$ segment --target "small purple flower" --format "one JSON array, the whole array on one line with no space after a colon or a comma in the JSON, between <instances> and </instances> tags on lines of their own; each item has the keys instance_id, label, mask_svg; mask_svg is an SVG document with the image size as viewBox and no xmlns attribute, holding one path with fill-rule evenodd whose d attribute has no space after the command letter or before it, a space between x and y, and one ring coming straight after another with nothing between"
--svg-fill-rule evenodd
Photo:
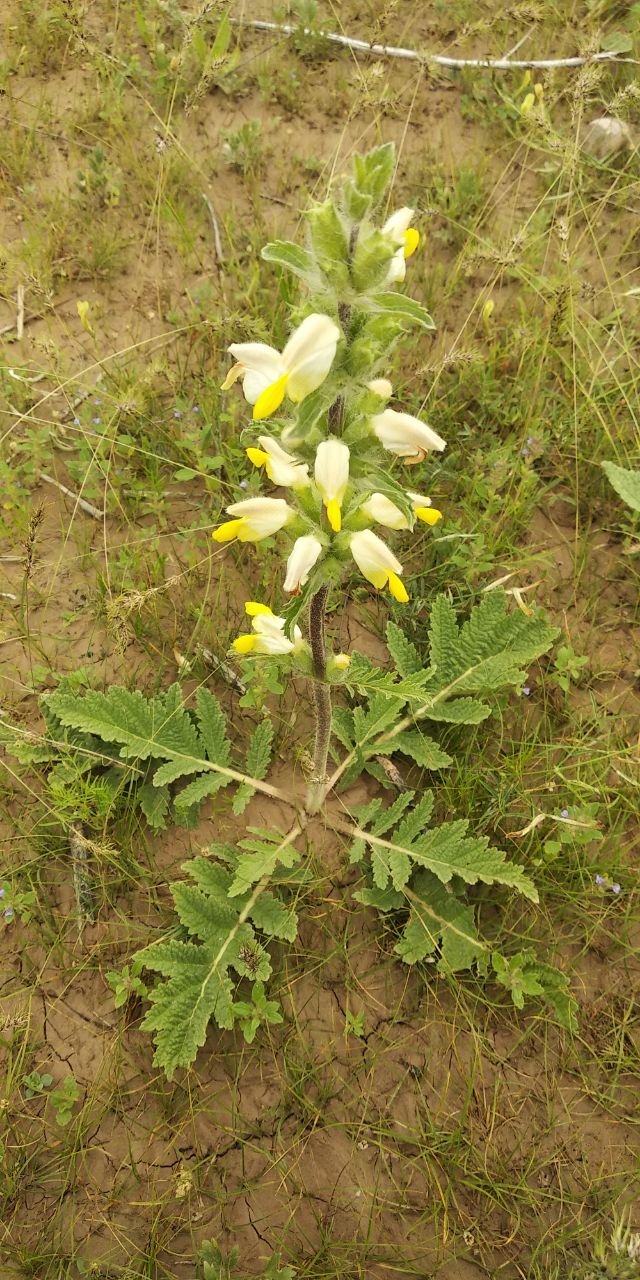
<instances>
[{"instance_id":1,"label":"small purple flower","mask_svg":"<svg viewBox=\"0 0 640 1280\"><path fill-rule=\"evenodd\" d=\"M522 694L527 697L531 694L531 690L530 686L526 685L522 688Z\"/></svg>"},{"instance_id":2,"label":"small purple flower","mask_svg":"<svg viewBox=\"0 0 640 1280\"><path fill-rule=\"evenodd\" d=\"M567 808L561 810L561 815L564 819L569 817L569 812Z\"/></svg>"},{"instance_id":3,"label":"small purple flower","mask_svg":"<svg viewBox=\"0 0 640 1280\"><path fill-rule=\"evenodd\" d=\"M101 423L101 418L99 417L93 417L92 422L96 425L100 425Z\"/></svg>"},{"instance_id":4,"label":"small purple flower","mask_svg":"<svg viewBox=\"0 0 640 1280\"><path fill-rule=\"evenodd\" d=\"M600 887L606 883L606 878L599 874L596 874L595 879L595 884Z\"/></svg>"},{"instance_id":5,"label":"small purple flower","mask_svg":"<svg viewBox=\"0 0 640 1280\"><path fill-rule=\"evenodd\" d=\"M193 406L191 411L192 413L196 413L200 412L200 410L199 406L195 405L197 406Z\"/></svg>"},{"instance_id":6,"label":"small purple flower","mask_svg":"<svg viewBox=\"0 0 640 1280\"><path fill-rule=\"evenodd\" d=\"M529 451L530 450L526 447L522 447L520 451L521 455L526 456L528 455Z\"/></svg>"},{"instance_id":7,"label":"small purple flower","mask_svg":"<svg viewBox=\"0 0 640 1280\"><path fill-rule=\"evenodd\" d=\"M526 443L529 445L533 445L535 443L535 439L533 436L529 436Z\"/></svg>"},{"instance_id":8,"label":"small purple flower","mask_svg":"<svg viewBox=\"0 0 640 1280\"><path fill-rule=\"evenodd\" d=\"M102 401L100 398L96 397L93 401L94 404L99 405L103 402Z\"/></svg>"},{"instance_id":9,"label":"small purple flower","mask_svg":"<svg viewBox=\"0 0 640 1280\"><path fill-rule=\"evenodd\" d=\"M179 419L182 415L181 411L177 410L173 413L174 418Z\"/></svg>"},{"instance_id":10,"label":"small purple flower","mask_svg":"<svg viewBox=\"0 0 640 1280\"><path fill-rule=\"evenodd\" d=\"M5 895L5 889L0 887L0 899L4 897Z\"/></svg>"},{"instance_id":11,"label":"small purple flower","mask_svg":"<svg viewBox=\"0 0 640 1280\"><path fill-rule=\"evenodd\" d=\"M76 416L73 420L73 424L76 425L80 425L80 421L82 421L77 417Z\"/></svg>"},{"instance_id":12,"label":"small purple flower","mask_svg":"<svg viewBox=\"0 0 640 1280\"><path fill-rule=\"evenodd\" d=\"M621 885L618 883L616 883L611 886L611 890L614 895L618 895L621 891Z\"/></svg>"},{"instance_id":13,"label":"small purple flower","mask_svg":"<svg viewBox=\"0 0 640 1280\"><path fill-rule=\"evenodd\" d=\"M248 481L244 480L240 482L240 488L244 490L248 489Z\"/></svg>"},{"instance_id":14,"label":"small purple flower","mask_svg":"<svg viewBox=\"0 0 640 1280\"><path fill-rule=\"evenodd\" d=\"M13 919L14 915L14 909L9 908L4 911L4 918L8 920Z\"/></svg>"}]
</instances>

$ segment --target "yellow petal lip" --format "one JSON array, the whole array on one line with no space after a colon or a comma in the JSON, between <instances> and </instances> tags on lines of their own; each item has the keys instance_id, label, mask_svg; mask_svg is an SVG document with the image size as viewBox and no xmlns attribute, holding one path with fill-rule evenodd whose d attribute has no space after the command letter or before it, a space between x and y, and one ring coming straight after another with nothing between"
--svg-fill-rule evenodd
<instances>
[{"instance_id":1,"label":"yellow petal lip","mask_svg":"<svg viewBox=\"0 0 640 1280\"><path fill-rule=\"evenodd\" d=\"M240 517L236 519L225 522L212 532L212 538L215 542L222 543L230 541L236 538L244 525L244 519Z\"/></svg>"},{"instance_id":2,"label":"yellow petal lip","mask_svg":"<svg viewBox=\"0 0 640 1280\"><path fill-rule=\"evenodd\" d=\"M243 367L241 363L236 363L231 367L226 376L224 381L221 385L220 389L224 391L228 390L237 380L241 375L243 371Z\"/></svg>"},{"instance_id":3,"label":"yellow petal lip","mask_svg":"<svg viewBox=\"0 0 640 1280\"><path fill-rule=\"evenodd\" d=\"M341 513L340 504L335 498L327 503L326 507L328 519L332 529L335 532L339 532L341 528Z\"/></svg>"},{"instance_id":4,"label":"yellow petal lip","mask_svg":"<svg viewBox=\"0 0 640 1280\"><path fill-rule=\"evenodd\" d=\"M404 255L405 259L413 255L419 245L420 239L420 235L417 229L410 227L404 234Z\"/></svg>"},{"instance_id":5,"label":"yellow petal lip","mask_svg":"<svg viewBox=\"0 0 640 1280\"><path fill-rule=\"evenodd\" d=\"M442 512L435 508L431 507L415 507L415 514L418 519L424 521L427 525L434 526L442 517Z\"/></svg>"},{"instance_id":6,"label":"yellow petal lip","mask_svg":"<svg viewBox=\"0 0 640 1280\"><path fill-rule=\"evenodd\" d=\"M388 576L388 584L390 592L394 599L401 603L408 603L409 596L403 583L398 575L391 571Z\"/></svg>"},{"instance_id":7,"label":"yellow petal lip","mask_svg":"<svg viewBox=\"0 0 640 1280\"><path fill-rule=\"evenodd\" d=\"M264 615L273 616L273 612L269 606L258 602L248 601L245 604L245 612L250 616L254 617Z\"/></svg>"},{"instance_id":8,"label":"yellow petal lip","mask_svg":"<svg viewBox=\"0 0 640 1280\"><path fill-rule=\"evenodd\" d=\"M251 652L255 647L258 637L250 634L242 634L233 641L232 646L235 651L240 654L246 654Z\"/></svg>"},{"instance_id":9,"label":"yellow petal lip","mask_svg":"<svg viewBox=\"0 0 640 1280\"><path fill-rule=\"evenodd\" d=\"M247 447L246 452L247 456L254 466L259 467L265 465L269 460L269 454L260 449L252 447Z\"/></svg>"},{"instance_id":10,"label":"yellow petal lip","mask_svg":"<svg viewBox=\"0 0 640 1280\"><path fill-rule=\"evenodd\" d=\"M253 408L253 421L260 421L272 415L280 406L284 398L289 374L284 374L266 388L258 397Z\"/></svg>"}]
</instances>

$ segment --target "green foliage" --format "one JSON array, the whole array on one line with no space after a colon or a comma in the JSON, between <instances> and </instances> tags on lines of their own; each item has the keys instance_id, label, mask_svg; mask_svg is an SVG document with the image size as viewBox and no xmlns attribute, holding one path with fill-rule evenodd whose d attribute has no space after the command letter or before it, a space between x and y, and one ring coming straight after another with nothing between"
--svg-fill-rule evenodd
<instances>
[{"instance_id":1,"label":"green foliage","mask_svg":"<svg viewBox=\"0 0 640 1280\"><path fill-rule=\"evenodd\" d=\"M212 846L208 856L199 856L182 866L189 879L170 885L181 932L137 952L133 964L160 974L163 979L149 993L151 1005L142 1025L154 1034L156 1049L154 1060L171 1080L178 1066L189 1066L205 1039L210 1019L222 1029L230 1029L238 1022L246 1040L252 1042L260 1024L281 1022L277 1003L266 998L263 984L271 973L270 957L257 931L267 939L294 939L297 932L297 912L282 900L280 884L269 892L265 885L278 866L291 867L300 857L288 838L272 835L271 845L267 839L242 841L238 850L222 845ZM235 987L242 978L252 982L250 997L235 999ZM257 851L270 847L269 858L262 853L261 870L256 869Z\"/></svg>"},{"instance_id":2,"label":"green foliage","mask_svg":"<svg viewBox=\"0 0 640 1280\"><path fill-rule=\"evenodd\" d=\"M491 707L484 699L505 687L521 687L529 664L551 647L556 632L539 612L530 616L517 609L509 610L507 594L496 591L484 595L466 622L459 626L453 606L446 595L437 596L431 607L429 633L429 667L425 667L415 646L392 621L387 626L387 643L396 671L383 671L356 653L345 675L346 685L366 698L366 705L350 711L340 707L334 714L334 733L351 754L342 783L347 785L365 769L380 777L375 758L398 751L410 757L416 764L433 770L449 766L452 758L417 725L420 720L458 724L477 724L491 714Z\"/></svg>"},{"instance_id":3,"label":"green foliage","mask_svg":"<svg viewBox=\"0 0 640 1280\"><path fill-rule=\"evenodd\" d=\"M148 990L141 976L143 966L140 959L134 959L130 965L125 965L121 971L108 971L105 975L107 981L114 993L114 1007L117 1009L122 1007L135 997L146 998L148 994Z\"/></svg>"},{"instance_id":4,"label":"green foliage","mask_svg":"<svg viewBox=\"0 0 640 1280\"><path fill-rule=\"evenodd\" d=\"M61 1127L65 1127L71 1122L73 1107L80 1098L81 1090L79 1085L73 1076L68 1076L58 1088L53 1090L48 1096L55 1113L56 1122Z\"/></svg>"},{"instance_id":5,"label":"green foliage","mask_svg":"<svg viewBox=\"0 0 640 1280\"><path fill-rule=\"evenodd\" d=\"M576 1003L570 995L566 976L553 967L538 961L533 951L525 949L508 958L495 950L491 959L496 981L510 992L515 1007L522 1010L526 997L539 996L552 1006L560 1024L570 1031L577 1031Z\"/></svg>"},{"instance_id":6,"label":"green foliage","mask_svg":"<svg viewBox=\"0 0 640 1280\"><path fill-rule=\"evenodd\" d=\"M53 1082L53 1076L47 1073L42 1074L35 1070L23 1077L22 1082L25 1098L30 1099L45 1092L49 1088Z\"/></svg>"},{"instance_id":7,"label":"green foliage","mask_svg":"<svg viewBox=\"0 0 640 1280\"><path fill-rule=\"evenodd\" d=\"M195 692L194 706L185 706L179 684L172 685L166 692L148 696L116 686L105 692L76 690L66 681L54 692L43 697L41 704L48 735L35 744L15 730L5 729L4 739L10 750L23 761L55 763L62 794L69 785L69 768L76 772L99 771L99 781L108 787L107 801L124 784L154 830L164 829L170 815L183 823L192 824L203 801L232 784L238 785L233 811L241 813L256 789L254 784L265 777L271 758L273 730L270 720L262 720L254 730L246 756L246 771L236 771L231 764L231 747L224 713L217 699L203 686ZM69 816L78 818L77 798Z\"/></svg>"},{"instance_id":8,"label":"green foliage","mask_svg":"<svg viewBox=\"0 0 640 1280\"><path fill-rule=\"evenodd\" d=\"M206 1241L200 1246L199 1259L201 1266L200 1276L202 1280L250 1280L248 1276L241 1275L238 1270L239 1249L233 1248L225 1256L214 1241ZM294 1270L289 1267L280 1267L278 1256L273 1254L263 1272L252 1274L261 1276L263 1280L294 1280Z\"/></svg>"},{"instance_id":9,"label":"green foliage","mask_svg":"<svg viewBox=\"0 0 640 1280\"><path fill-rule=\"evenodd\" d=\"M640 512L640 470L623 468L610 461L603 461L602 466L611 484L616 492L633 511Z\"/></svg>"}]
</instances>

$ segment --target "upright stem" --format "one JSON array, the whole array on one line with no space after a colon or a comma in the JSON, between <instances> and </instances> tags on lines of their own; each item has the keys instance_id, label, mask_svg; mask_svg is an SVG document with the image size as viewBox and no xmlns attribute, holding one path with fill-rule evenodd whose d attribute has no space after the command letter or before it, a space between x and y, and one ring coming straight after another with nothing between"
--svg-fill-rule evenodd
<instances>
[{"instance_id":1,"label":"upright stem","mask_svg":"<svg viewBox=\"0 0 640 1280\"><path fill-rule=\"evenodd\" d=\"M305 806L308 814L312 815L318 812L323 802L327 781L327 763L331 734L332 711L330 686L326 678L326 658L324 628L326 606L329 589L325 584L311 599L309 611L309 634L314 670L313 692L315 711L315 733L313 770L307 791ZM345 395L338 395L328 410L328 426L331 433L338 435L342 427L345 409ZM339 302L337 312L348 345L350 341L351 307L347 302ZM354 223L351 230L348 253L349 267L353 259L359 231L359 223Z\"/></svg>"},{"instance_id":2,"label":"upright stem","mask_svg":"<svg viewBox=\"0 0 640 1280\"><path fill-rule=\"evenodd\" d=\"M329 588L325 585L312 597L309 612L309 634L314 670L313 693L315 709L315 733L313 769L308 788L305 807L309 814L317 813L321 805L327 777L327 763L331 732L331 696L330 687L326 680L326 658L324 629L326 605Z\"/></svg>"}]
</instances>

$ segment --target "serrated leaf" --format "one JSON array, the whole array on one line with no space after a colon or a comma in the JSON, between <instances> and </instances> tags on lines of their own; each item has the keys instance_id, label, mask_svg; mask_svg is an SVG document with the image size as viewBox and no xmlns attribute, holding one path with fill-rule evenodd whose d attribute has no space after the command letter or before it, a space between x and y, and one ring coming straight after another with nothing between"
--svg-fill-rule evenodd
<instances>
[{"instance_id":1,"label":"serrated leaf","mask_svg":"<svg viewBox=\"0 0 640 1280\"><path fill-rule=\"evenodd\" d=\"M455 878L467 884L484 883L488 884L499 883L516 888L534 902L539 899L535 887L519 865L508 863L504 852L489 845L487 838L467 835L468 821L462 820L425 829L431 813L432 796L427 792L414 810L404 816L394 831L386 837L356 827L354 835L365 840L371 849L372 867L375 884L385 889L388 876L395 876L394 882L398 888L408 864L432 871L442 883L448 884Z\"/></svg>"},{"instance_id":2,"label":"serrated leaf","mask_svg":"<svg viewBox=\"0 0 640 1280\"><path fill-rule=\"evenodd\" d=\"M640 470L623 468L610 461L602 461L602 466L611 484L616 492L633 511L640 511Z\"/></svg>"},{"instance_id":3,"label":"serrated leaf","mask_svg":"<svg viewBox=\"0 0 640 1280\"><path fill-rule=\"evenodd\" d=\"M368 309L372 311L389 315L407 324L417 324L425 330L432 331L436 329L432 318L423 306L415 300L401 293L389 292L377 293L367 301Z\"/></svg>"},{"instance_id":4,"label":"serrated leaf","mask_svg":"<svg viewBox=\"0 0 640 1280\"><path fill-rule=\"evenodd\" d=\"M271 753L273 738L273 726L270 719L264 719L254 729L249 746L246 759L246 773L251 777L261 780L265 777L271 760Z\"/></svg>"},{"instance_id":5,"label":"serrated leaf","mask_svg":"<svg viewBox=\"0 0 640 1280\"><path fill-rule=\"evenodd\" d=\"M298 926L298 920L296 912L292 909L287 907L277 898L266 890L260 896L250 912L250 917L254 924L269 936L275 937L293 942L297 936Z\"/></svg>"},{"instance_id":6,"label":"serrated leaf","mask_svg":"<svg viewBox=\"0 0 640 1280\"><path fill-rule=\"evenodd\" d=\"M441 958L439 967L453 972L470 967L476 957L487 949L479 937L475 924L473 908L464 905L439 882L435 876L424 873L416 878L410 895L411 913L401 939L394 949L406 963L411 964L433 956L436 949L440 948Z\"/></svg>"},{"instance_id":7,"label":"serrated leaf","mask_svg":"<svg viewBox=\"0 0 640 1280\"><path fill-rule=\"evenodd\" d=\"M165 820L170 801L170 794L167 787L156 787L149 782L139 787L136 794L144 815L151 828L156 832L166 827Z\"/></svg>"},{"instance_id":8,"label":"serrated leaf","mask_svg":"<svg viewBox=\"0 0 640 1280\"><path fill-rule=\"evenodd\" d=\"M386 639L388 649L399 675L403 677L414 675L422 671L423 667L423 661L416 647L395 622L388 621L386 631Z\"/></svg>"},{"instance_id":9,"label":"serrated leaf","mask_svg":"<svg viewBox=\"0 0 640 1280\"><path fill-rule=\"evenodd\" d=\"M399 751L411 757L418 765L430 769L437 769L446 767L452 763L452 759L434 740L417 730L405 731L394 736L391 744L394 752Z\"/></svg>"},{"instance_id":10,"label":"serrated leaf","mask_svg":"<svg viewBox=\"0 0 640 1280\"><path fill-rule=\"evenodd\" d=\"M198 805L205 799L213 796L221 789L228 785L231 780L223 775L214 773L207 773L196 778L179 792L174 799L174 807L179 812L189 810L193 805Z\"/></svg>"},{"instance_id":11,"label":"serrated leaf","mask_svg":"<svg viewBox=\"0 0 640 1280\"><path fill-rule=\"evenodd\" d=\"M205 746L208 760L225 767L229 762L231 751L231 745L226 734L226 720L218 699L213 696L207 688L199 687L196 692L195 700L196 704L196 713L200 735Z\"/></svg>"},{"instance_id":12,"label":"serrated leaf","mask_svg":"<svg viewBox=\"0 0 640 1280\"><path fill-rule=\"evenodd\" d=\"M439 702L435 701L430 707L421 709L420 717L436 722L441 722L463 724L478 724L491 714L491 707L471 697L461 697Z\"/></svg>"},{"instance_id":13,"label":"serrated leaf","mask_svg":"<svg viewBox=\"0 0 640 1280\"><path fill-rule=\"evenodd\" d=\"M207 948L190 943L174 941L144 953L144 966L169 974L168 979L157 985L149 994L151 1006L142 1023L143 1028L154 1033L156 1048L153 1062L163 1067L170 1081L178 1066L188 1066L194 1059L198 1050L205 1042L209 1022L212 1017L220 1028L229 1029L233 1026L232 996L233 986L225 968L215 964Z\"/></svg>"}]
</instances>

